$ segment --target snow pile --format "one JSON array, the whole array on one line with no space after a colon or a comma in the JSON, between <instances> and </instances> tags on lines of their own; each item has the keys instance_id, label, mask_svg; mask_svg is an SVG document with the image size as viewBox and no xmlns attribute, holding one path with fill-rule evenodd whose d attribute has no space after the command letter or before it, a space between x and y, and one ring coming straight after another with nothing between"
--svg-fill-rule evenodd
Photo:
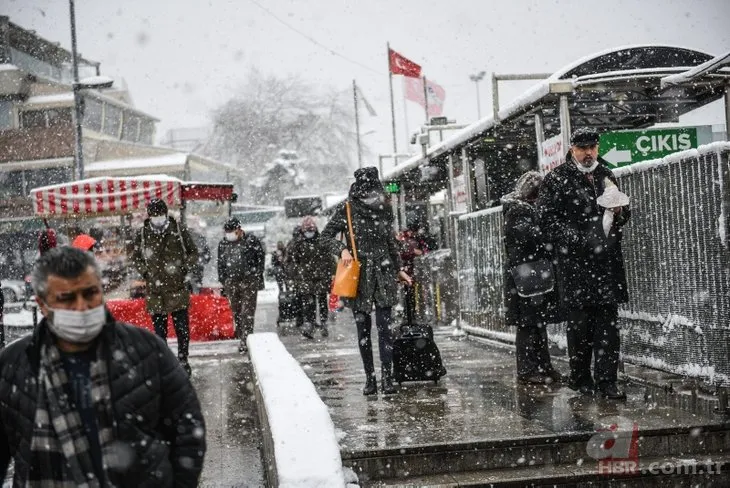
<instances>
[{"instance_id":1,"label":"snow pile","mask_svg":"<svg viewBox=\"0 0 730 488\"><path fill-rule=\"evenodd\" d=\"M313 385L297 362L287 351L275 333L254 333L247 338L252 363L268 420L273 441L278 485L283 488L314 487L345 487L345 479L335 429L326 407L318 395Z\"/></svg>"}]
</instances>

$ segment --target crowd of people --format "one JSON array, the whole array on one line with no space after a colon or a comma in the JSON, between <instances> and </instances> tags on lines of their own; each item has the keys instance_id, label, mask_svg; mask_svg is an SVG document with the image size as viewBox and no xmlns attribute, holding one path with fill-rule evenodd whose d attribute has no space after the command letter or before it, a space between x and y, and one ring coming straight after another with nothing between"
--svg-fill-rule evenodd
<instances>
[{"instance_id":1,"label":"crowd of people","mask_svg":"<svg viewBox=\"0 0 730 488\"><path fill-rule=\"evenodd\" d=\"M205 424L199 400L189 378L189 313L192 273L201 262L201 246L186 227L169 214L165 202L154 198L147 206L147 217L135 236L132 262L146 283L146 305L156 333L116 321L105 306L101 272L94 255L99 249L99 239L83 233L69 245L58 246L51 228L41 236L41 252L32 271L32 287L43 318L31 335L12 343L0 353L0 474L14 461L14 486L197 486L205 453ZM629 197L618 189L616 178L597 154L598 134L589 128L574 131L565 162L546 175L531 170L518 178L513 191L502 198L504 221L506 322L516 328L517 381L541 385L566 381L551 364L546 327L547 323L566 322L570 374L567 385L584 396L598 394L617 401L626 397L616 384L619 355L618 304L629 300L621 250L622 229L630 218ZM359 262L359 281L355 295L341 299L353 314L365 377L363 395L393 394L393 308L399 301L399 283L405 285L405 310L415 307L412 290L414 261L435 246L419 223L395 235L392 208L375 167L358 169L346 200L337 206L321 233L313 217L304 218L288 244L279 243L270 259L279 288L295 296L296 320L304 337L312 339L317 330L327 338L328 299L338 258L343 267ZM232 310L240 352L247 353L247 336L253 332L258 291L264 288L265 250L259 238L244 231L238 218L227 220L218 249L217 273ZM373 314L377 331L381 380L378 386L372 343ZM178 338L177 359L166 344L169 315Z\"/></svg>"}]
</instances>

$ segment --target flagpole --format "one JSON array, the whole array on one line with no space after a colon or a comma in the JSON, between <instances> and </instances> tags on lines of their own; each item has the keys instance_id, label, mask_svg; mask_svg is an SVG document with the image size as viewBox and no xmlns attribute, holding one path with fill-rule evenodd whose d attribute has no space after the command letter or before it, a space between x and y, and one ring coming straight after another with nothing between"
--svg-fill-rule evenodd
<instances>
[{"instance_id":1,"label":"flagpole","mask_svg":"<svg viewBox=\"0 0 730 488\"><path fill-rule=\"evenodd\" d=\"M425 74L422 79L423 83L424 99L424 104L426 123L428 126L429 118L428 103L428 99L427 80Z\"/></svg>"},{"instance_id":2,"label":"flagpole","mask_svg":"<svg viewBox=\"0 0 730 488\"><path fill-rule=\"evenodd\" d=\"M404 112L405 135L406 141L406 153L410 153L410 140L408 119L407 108L407 102L405 94L406 89L405 85L406 81L405 77L402 77L403 108Z\"/></svg>"},{"instance_id":3,"label":"flagpole","mask_svg":"<svg viewBox=\"0 0 730 488\"><path fill-rule=\"evenodd\" d=\"M387 46L388 69L389 79L390 100L391 112L392 126L393 148L393 153L394 163L397 164L396 156L397 152L396 128L395 119L394 99L393 90L393 83L391 67L391 61L390 57L391 50L388 41Z\"/></svg>"},{"instance_id":4,"label":"flagpole","mask_svg":"<svg viewBox=\"0 0 730 488\"><path fill-rule=\"evenodd\" d=\"M362 168L362 155L360 135L358 104L357 89L356 80L353 79L353 90L354 110L355 118L356 134L357 148L358 164L358 168Z\"/></svg>"}]
</instances>

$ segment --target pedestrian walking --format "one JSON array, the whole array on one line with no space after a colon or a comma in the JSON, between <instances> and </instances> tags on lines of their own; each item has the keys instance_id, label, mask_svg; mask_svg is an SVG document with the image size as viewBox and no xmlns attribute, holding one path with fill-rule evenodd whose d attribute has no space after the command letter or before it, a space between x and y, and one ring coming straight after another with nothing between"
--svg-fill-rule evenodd
<instances>
[{"instance_id":1,"label":"pedestrian walking","mask_svg":"<svg viewBox=\"0 0 730 488\"><path fill-rule=\"evenodd\" d=\"M189 338L189 323L190 283L189 273L198 262L198 250L188 230L177 222L173 217L168 215L168 208L164 201L154 198L147 206L148 217L136 235L132 261L145 282L146 298L146 307L152 318L156 334L166 341L168 326L168 313L172 316L173 323L178 342L178 357L187 374L192 374L188 360Z\"/></svg>"},{"instance_id":2,"label":"pedestrian walking","mask_svg":"<svg viewBox=\"0 0 730 488\"><path fill-rule=\"evenodd\" d=\"M43 318L32 334L14 342L0 353L0 435L0 477L5 478L10 461L14 461L13 486L42 487L82 486L92 488L117 486L154 487L196 487L201 473L206 447L204 420L196 393L186 373L164 342L147 330L115 321L105 308L100 271L93 254L73 247L66 246L49 249L36 261L32 274L32 286Z\"/></svg>"},{"instance_id":3,"label":"pedestrian walking","mask_svg":"<svg viewBox=\"0 0 730 488\"><path fill-rule=\"evenodd\" d=\"M280 293L285 290L285 278L284 265L286 258L286 247L283 241L278 241L275 249L271 254L271 268Z\"/></svg>"},{"instance_id":4,"label":"pedestrian walking","mask_svg":"<svg viewBox=\"0 0 730 488\"><path fill-rule=\"evenodd\" d=\"M245 233L238 219L234 217L229 219L224 226L225 237L218 245L218 277L223 286L224 294L228 298L234 318L236 337L240 339L239 352L247 353L247 336L253 332L258 290L264 289L264 269L265 255L263 247L259 239L250 233Z\"/></svg>"},{"instance_id":5,"label":"pedestrian walking","mask_svg":"<svg viewBox=\"0 0 730 488\"><path fill-rule=\"evenodd\" d=\"M579 128L571 135L571 148L567 153L565 163L548 173L540 189L537 204L541 227L554 248L558 289L562 306L567 312L567 338L571 369L570 386L585 395L593 395L597 387L602 396L611 399L624 399L626 394L616 386L620 346L620 336L618 326L618 304L629 301L621 246L622 228L629 220L630 214L627 196L622 205L608 209L601 204L600 197L612 186L617 186L616 179L605 161L598 157L599 134L591 128ZM604 219L607 209L611 217L609 232L604 231ZM591 376L591 360L596 364Z\"/></svg>"},{"instance_id":6,"label":"pedestrian walking","mask_svg":"<svg viewBox=\"0 0 730 488\"><path fill-rule=\"evenodd\" d=\"M502 198L504 222L504 242L506 254L505 285L506 324L516 327L516 356L517 378L520 383L533 384L545 384L561 382L562 377L552 366L548 345L546 323L558 322L558 300L552 269L552 257L538 222L537 212L534 205L543 177L536 171L529 171L519 177L513 191Z\"/></svg>"},{"instance_id":7,"label":"pedestrian walking","mask_svg":"<svg viewBox=\"0 0 730 488\"><path fill-rule=\"evenodd\" d=\"M306 337L312 339L315 327L319 329L323 337L328 337L327 321L328 317L328 296L335 270L335 262L327 244L321 237L315 221L312 217L305 217L301 225L301 237L293 240L286 257L285 268L291 280L293 290L299 298L303 323L301 333Z\"/></svg>"},{"instance_id":8,"label":"pedestrian walking","mask_svg":"<svg viewBox=\"0 0 730 488\"><path fill-rule=\"evenodd\" d=\"M356 298L344 299L345 305L353 311L358 333L358 343L366 377L366 382L363 392L364 396L377 393L377 386L371 341L372 310L375 305L375 321L377 326L381 369L381 391L385 394L396 393L392 381L392 353L393 345L390 327L392 307L398 302L398 278L411 285L411 278L401 267L399 249L393 229L393 217L376 167L368 167L354 171L355 180L350 188L347 200L338 206L322 233L322 237L330 248L330 252L340 257L345 266L353 261L352 241L354 240L361 266ZM344 233L346 244L336 238ZM347 227L353 227L352 235Z\"/></svg>"}]
</instances>

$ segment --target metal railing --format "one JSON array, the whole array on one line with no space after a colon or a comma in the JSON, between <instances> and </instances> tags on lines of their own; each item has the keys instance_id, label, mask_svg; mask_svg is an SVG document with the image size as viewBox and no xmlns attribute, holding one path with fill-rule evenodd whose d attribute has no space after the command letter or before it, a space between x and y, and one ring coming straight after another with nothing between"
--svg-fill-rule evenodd
<instances>
[{"instance_id":1,"label":"metal railing","mask_svg":"<svg viewBox=\"0 0 730 488\"><path fill-rule=\"evenodd\" d=\"M730 143L716 143L697 151L684 152L661 160L641 163L615 171L623 191L632 197L632 218L624 229L623 248L630 300L620 307L619 314L622 331L622 356L625 361L701 379L706 383L724 387L730 386L730 190ZM504 265L505 257L502 239L502 211L499 207L462 216L458 224L458 264L461 323L467 332L509 340L515 331L505 325L503 305ZM559 344L565 344L564 326L557 324L549 327L549 337Z\"/></svg>"}]
</instances>

